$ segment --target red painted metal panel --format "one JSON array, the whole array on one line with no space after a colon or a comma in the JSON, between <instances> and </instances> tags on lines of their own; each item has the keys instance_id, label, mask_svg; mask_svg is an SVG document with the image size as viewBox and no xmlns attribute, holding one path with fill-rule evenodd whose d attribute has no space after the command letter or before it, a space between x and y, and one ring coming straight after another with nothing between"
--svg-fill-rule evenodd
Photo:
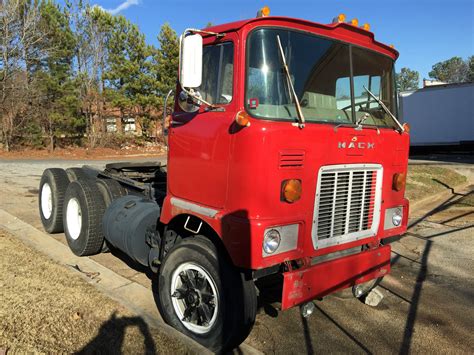
<instances>
[{"instance_id":1,"label":"red painted metal panel","mask_svg":"<svg viewBox=\"0 0 474 355\"><path fill-rule=\"evenodd\" d=\"M376 249L368 250L358 254L349 256L315 265L304 269L300 269L295 271L284 273L284 279L282 299L282 310L292 307L350 286L383 276L390 271L390 261L391 247L388 245Z\"/></svg>"}]
</instances>

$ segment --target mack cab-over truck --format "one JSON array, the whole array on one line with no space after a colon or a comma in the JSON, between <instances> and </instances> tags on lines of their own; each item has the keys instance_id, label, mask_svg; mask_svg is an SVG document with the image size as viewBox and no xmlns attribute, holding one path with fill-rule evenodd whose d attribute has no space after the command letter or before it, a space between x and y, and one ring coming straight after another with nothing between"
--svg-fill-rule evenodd
<instances>
[{"instance_id":1,"label":"mack cab-over truck","mask_svg":"<svg viewBox=\"0 0 474 355\"><path fill-rule=\"evenodd\" d=\"M174 94L169 93L164 104L174 111L163 121L168 149L167 163L113 163L99 171L90 167L45 170L40 183L39 208L44 228L51 233L64 232L72 252L80 256L119 250L137 263L145 265L155 273L153 290L157 305L165 322L217 353L237 346L247 337L254 323L259 299L269 286L280 291L276 303L281 311L298 305L307 316L311 311L312 301L351 286L355 297L364 297L390 270L391 243L406 231L409 203L404 196L409 144L408 128L397 120L397 98L394 80L394 62L399 54L393 47L377 42L367 25L359 26L356 20L348 22L342 14L327 25L298 19L268 16L268 8L263 8L256 18L207 28L203 30L187 29L180 38L179 80Z\"/></svg>"}]
</instances>

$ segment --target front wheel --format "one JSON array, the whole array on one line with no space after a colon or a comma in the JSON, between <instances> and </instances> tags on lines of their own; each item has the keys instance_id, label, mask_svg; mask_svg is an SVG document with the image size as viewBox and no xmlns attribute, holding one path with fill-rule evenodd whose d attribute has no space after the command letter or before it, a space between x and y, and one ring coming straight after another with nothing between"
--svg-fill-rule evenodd
<instances>
[{"instance_id":1,"label":"front wheel","mask_svg":"<svg viewBox=\"0 0 474 355\"><path fill-rule=\"evenodd\" d=\"M216 352L227 350L239 345L248 335L254 323L257 305L257 298L254 284L252 280L245 280L242 274L235 269L227 260L225 256L220 255L214 245L207 238L200 236L196 236L185 239L175 246L167 255L160 269L158 287L155 291L155 297L160 312L165 321L172 326L209 349Z\"/></svg>"}]
</instances>

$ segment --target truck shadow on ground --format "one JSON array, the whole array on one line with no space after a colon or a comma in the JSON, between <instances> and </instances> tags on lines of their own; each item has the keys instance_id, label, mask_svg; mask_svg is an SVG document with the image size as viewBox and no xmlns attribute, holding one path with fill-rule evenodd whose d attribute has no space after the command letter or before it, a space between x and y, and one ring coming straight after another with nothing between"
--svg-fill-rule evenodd
<instances>
[{"instance_id":1,"label":"truck shadow on ground","mask_svg":"<svg viewBox=\"0 0 474 355\"><path fill-rule=\"evenodd\" d=\"M434 234L424 237L410 230L430 217L435 215L440 212L444 211L456 204L462 203L463 200L474 193L474 190L464 194L456 192L453 188L437 180L436 181L451 190L452 196L409 224L408 228L409 230L406 234L412 237L419 238L425 242L425 246L421 255L421 260L418 261L398 253L394 253L395 255L391 262L393 267L402 258L406 259L412 262L418 264L420 268L417 275L411 299L409 300L403 297L392 290L382 286L386 290L409 304L409 309L405 325L402 343L400 347L399 354L406 354L410 352L412 341L413 333L418 313L423 285L427 278L428 270L428 263L429 255L433 245L433 238L449 235L449 234L474 227L472 224ZM445 224L474 213L473 211L467 213L463 213L458 216L443 221L439 224L449 227Z\"/></svg>"},{"instance_id":2,"label":"truck shadow on ground","mask_svg":"<svg viewBox=\"0 0 474 355\"><path fill-rule=\"evenodd\" d=\"M86 345L80 350L75 353L78 354L99 354L112 353L110 354L122 353L122 348L124 340L125 332L128 327L137 327L143 337L143 341L145 353L150 354L156 354L156 347L148 326L142 318L137 316L131 317L117 317L117 314L114 312L107 321L103 323L99 330L97 335Z\"/></svg>"}]
</instances>

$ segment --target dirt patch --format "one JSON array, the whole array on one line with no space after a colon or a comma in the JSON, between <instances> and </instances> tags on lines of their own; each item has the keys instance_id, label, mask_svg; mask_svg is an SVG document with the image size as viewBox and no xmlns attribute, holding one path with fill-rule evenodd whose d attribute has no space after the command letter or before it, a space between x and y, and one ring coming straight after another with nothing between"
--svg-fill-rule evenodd
<instances>
[{"instance_id":1,"label":"dirt patch","mask_svg":"<svg viewBox=\"0 0 474 355\"><path fill-rule=\"evenodd\" d=\"M413 203L418 201L426 197L457 186L467 182L467 178L464 176L450 169L441 167L420 165L408 166L408 171L406 193L406 197Z\"/></svg>"},{"instance_id":2,"label":"dirt patch","mask_svg":"<svg viewBox=\"0 0 474 355\"><path fill-rule=\"evenodd\" d=\"M41 254L31 249L4 232L0 230L0 252L2 256L0 264L0 350L8 349L9 353L41 352L46 353L71 353L83 350L87 353L188 353L187 349L174 339L153 328L149 328L142 318L135 315L101 293L82 279L74 269L56 264Z\"/></svg>"},{"instance_id":3,"label":"dirt patch","mask_svg":"<svg viewBox=\"0 0 474 355\"><path fill-rule=\"evenodd\" d=\"M57 149L51 153L47 149L39 150L28 149L8 152L0 151L0 159L56 159L79 160L89 160L112 159L120 157L141 157L162 155L166 154L164 147L152 145L154 146L144 147L125 147L121 149L101 148L90 149L84 148L73 148Z\"/></svg>"}]
</instances>

